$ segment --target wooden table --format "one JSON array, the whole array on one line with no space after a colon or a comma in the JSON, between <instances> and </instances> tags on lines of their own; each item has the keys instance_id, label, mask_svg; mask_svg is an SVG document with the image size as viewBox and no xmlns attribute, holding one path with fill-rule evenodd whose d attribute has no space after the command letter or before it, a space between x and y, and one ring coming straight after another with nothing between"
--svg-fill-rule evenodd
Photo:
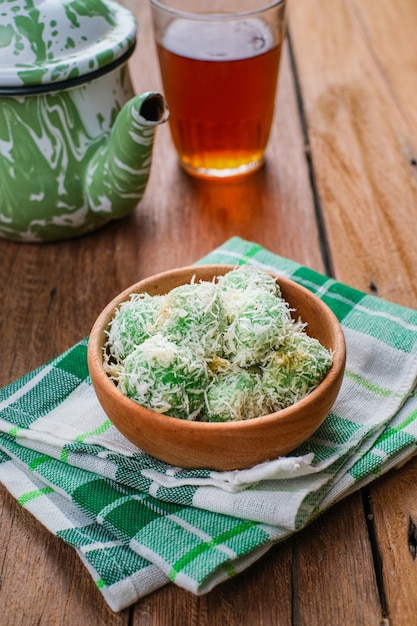
<instances>
[{"instance_id":1,"label":"wooden table","mask_svg":"<svg viewBox=\"0 0 417 626\"><path fill-rule=\"evenodd\" d=\"M367 292L417 308L417 40L417 0L290 0L288 17L289 35L282 61L276 114L265 168L241 182L222 184L195 181L179 170L167 126L158 128L152 173L144 198L132 215L89 236L67 242L37 245L0 241L1 331L0 385L4 385L63 351L85 336L102 307L123 288L149 274L192 262L236 234ZM156 626L210 625L374 625L411 626L417 624L417 459L374 482L370 487L344 500L290 540L278 546L241 575L199 599L170 584L118 614L111 613L73 550L51 535L2 488L0 506L0 623L4 626L60 625ZM139 17L139 42L130 66L136 90L161 89L146 1L123 0Z\"/></svg>"}]
</instances>

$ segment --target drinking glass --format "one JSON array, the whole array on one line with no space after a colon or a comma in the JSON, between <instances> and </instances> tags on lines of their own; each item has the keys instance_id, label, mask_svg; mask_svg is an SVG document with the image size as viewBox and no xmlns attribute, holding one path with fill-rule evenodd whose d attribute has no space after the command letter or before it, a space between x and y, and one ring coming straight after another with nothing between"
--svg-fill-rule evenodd
<instances>
[{"instance_id":1,"label":"drinking glass","mask_svg":"<svg viewBox=\"0 0 417 626\"><path fill-rule=\"evenodd\" d=\"M257 170L262 166L272 123L281 52L285 31L285 0L151 0L154 30L164 92L170 111L170 130L182 167L193 176L216 179L242 176Z\"/></svg>"}]
</instances>

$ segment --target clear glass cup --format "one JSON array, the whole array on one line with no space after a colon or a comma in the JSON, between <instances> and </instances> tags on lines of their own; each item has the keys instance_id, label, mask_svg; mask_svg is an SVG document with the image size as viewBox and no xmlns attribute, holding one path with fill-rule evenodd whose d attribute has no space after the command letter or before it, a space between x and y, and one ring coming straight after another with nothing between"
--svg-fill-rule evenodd
<instances>
[{"instance_id":1,"label":"clear glass cup","mask_svg":"<svg viewBox=\"0 0 417 626\"><path fill-rule=\"evenodd\" d=\"M170 111L170 127L173 141L183 168L192 175L204 178L233 178L251 173L262 166L272 123L282 44L285 36L285 0L174 0L151 0L155 37L165 97Z\"/></svg>"}]
</instances>

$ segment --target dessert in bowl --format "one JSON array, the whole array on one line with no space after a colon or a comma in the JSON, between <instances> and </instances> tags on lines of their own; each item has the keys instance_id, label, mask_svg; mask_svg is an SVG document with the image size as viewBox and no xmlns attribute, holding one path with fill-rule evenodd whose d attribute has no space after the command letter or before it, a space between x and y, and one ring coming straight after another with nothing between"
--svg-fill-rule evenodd
<instances>
[{"instance_id":1,"label":"dessert in bowl","mask_svg":"<svg viewBox=\"0 0 417 626\"><path fill-rule=\"evenodd\" d=\"M247 468L289 453L311 436L324 420L333 406L342 383L346 354L343 332L336 317L326 304L309 291L291 280L249 268L242 270L226 265L200 265L180 268L151 276L129 287L113 299L100 314L91 330L88 347L88 361L91 378L98 400L111 421L125 437L145 452L164 462L186 468L208 468L221 471Z\"/></svg>"}]
</instances>

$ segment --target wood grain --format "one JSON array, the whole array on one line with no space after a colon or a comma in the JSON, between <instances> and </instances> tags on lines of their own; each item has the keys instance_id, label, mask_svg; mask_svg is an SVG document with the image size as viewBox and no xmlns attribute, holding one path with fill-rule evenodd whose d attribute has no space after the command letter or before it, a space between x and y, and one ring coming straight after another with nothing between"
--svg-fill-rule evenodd
<instances>
[{"instance_id":1,"label":"wood grain","mask_svg":"<svg viewBox=\"0 0 417 626\"><path fill-rule=\"evenodd\" d=\"M373 485L371 492L375 529L381 558L382 574L390 618L390 626L414 625L417 612L417 596L416 592L417 576L416 551L417 539L417 500L416 495L417 473L417 459L415 459L400 470L394 470Z\"/></svg>"},{"instance_id":2,"label":"wood grain","mask_svg":"<svg viewBox=\"0 0 417 626\"><path fill-rule=\"evenodd\" d=\"M351 626L380 626L383 618L373 561L369 543L360 494L355 494L342 503L337 505L294 539L295 547L294 558L297 566L293 568L294 575L293 588L299 599L294 608L293 624L309 625L312 614L316 624L345 624ZM340 574L335 582L335 566L340 568Z\"/></svg>"},{"instance_id":3,"label":"wood grain","mask_svg":"<svg viewBox=\"0 0 417 626\"><path fill-rule=\"evenodd\" d=\"M108 608L75 552L50 533L25 510L2 487L0 502L0 525L1 529L0 550L0 625L5 626L71 626L100 626L104 624L111 626L127 626L129 614L128 609L116 615Z\"/></svg>"},{"instance_id":4,"label":"wood grain","mask_svg":"<svg viewBox=\"0 0 417 626\"><path fill-rule=\"evenodd\" d=\"M403 0L397 3L352 0L320 3L320 13L313 2L304 0L291 5L291 34L296 59L311 147L315 178L330 243L332 261L338 278L356 287L408 306L416 307L417 294L414 276L417 260L414 242L416 232L417 180L416 158L417 146L416 101L417 97L416 45L417 5L413 0ZM382 588L389 624L414 625L417 572L411 555L409 534L415 519L415 462L379 481L370 490L374 509L373 520L376 543L374 548L382 567Z\"/></svg>"},{"instance_id":5,"label":"wood grain","mask_svg":"<svg viewBox=\"0 0 417 626\"><path fill-rule=\"evenodd\" d=\"M411 306L416 303L417 287L413 278L417 260L417 249L412 243L416 232L415 211L417 200L417 170L413 162L417 153L417 129L415 121L417 82L415 67L416 40L411 37L417 27L417 4L412 0L391 4L389 0L357 2L353 0L321 0L320 7L312 0L300 0L291 4L290 29L304 105L314 170L322 210L329 237L333 263L338 278L364 291L377 291L380 296Z\"/></svg>"}]
</instances>

